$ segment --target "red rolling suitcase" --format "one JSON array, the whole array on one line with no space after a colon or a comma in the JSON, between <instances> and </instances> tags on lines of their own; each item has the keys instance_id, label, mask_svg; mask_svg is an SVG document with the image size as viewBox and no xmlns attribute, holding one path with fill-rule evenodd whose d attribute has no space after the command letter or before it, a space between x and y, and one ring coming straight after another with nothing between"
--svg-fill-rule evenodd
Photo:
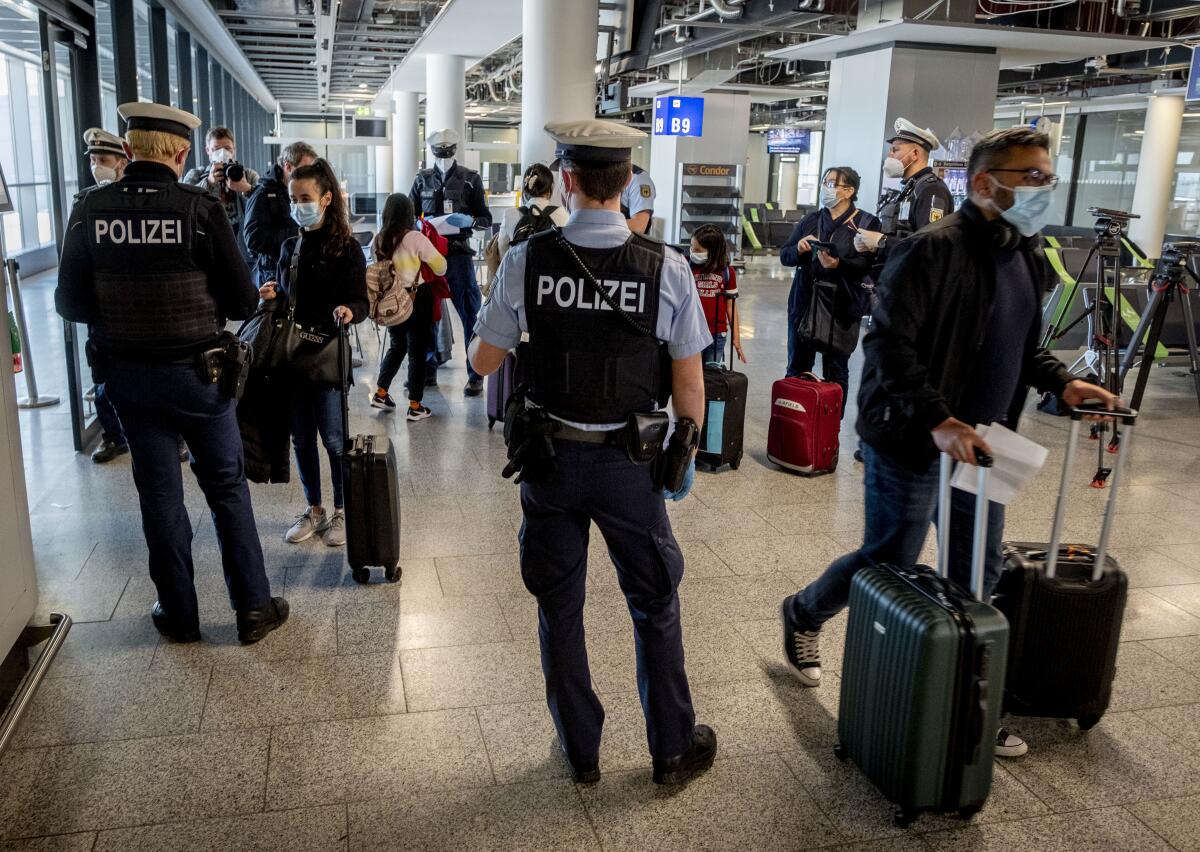
<instances>
[{"instance_id":1,"label":"red rolling suitcase","mask_svg":"<svg viewBox=\"0 0 1200 852\"><path fill-rule=\"evenodd\" d=\"M772 388L772 407L769 425L767 454L770 461L782 467L804 475L816 475L835 471L838 462L842 399L842 389L838 383L823 381L810 372L799 377L785 378L775 382Z\"/></svg>"},{"instance_id":2,"label":"red rolling suitcase","mask_svg":"<svg viewBox=\"0 0 1200 852\"><path fill-rule=\"evenodd\" d=\"M517 362L515 353L509 352L498 371L487 377L486 388L486 400L488 427L490 431L497 422L503 422L505 408L514 388L516 367Z\"/></svg>"},{"instance_id":3,"label":"red rolling suitcase","mask_svg":"<svg viewBox=\"0 0 1200 852\"><path fill-rule=\"evenodd\" d=\"M346 440L343 464L347 556L354 581L366 583L370 576L369 566L383 567L388 582L398 582L401 576L400 555L401 514L398 479L398 467L394 448L387 437L362 434L349 438L348 387L343 383L343 434ZM342 333L339 349L339 361L344 376L348 374L344 367L348 342Z\"/></svg>"},{"instance_id":4,"label":"red rolling suitcase","mask_svg":"<svg viewBox=\"0 0 1200 852\"><path fill-rule=\"evenodd\" d=\"M1127 409L1114 415L1126 424L1114 470L1097 546L1061 543L1067 492L1083 409L1071 409L1072 421L1049 543L1004 542L1004 565L993 600L1012 625L1005 709L1015 715L1075 719L1083 731L1097 724L1110 703L1123 617L1128 595L1128 579L1108 550L1118 486L1137 414Z\"/></svg>"}]
</instances>

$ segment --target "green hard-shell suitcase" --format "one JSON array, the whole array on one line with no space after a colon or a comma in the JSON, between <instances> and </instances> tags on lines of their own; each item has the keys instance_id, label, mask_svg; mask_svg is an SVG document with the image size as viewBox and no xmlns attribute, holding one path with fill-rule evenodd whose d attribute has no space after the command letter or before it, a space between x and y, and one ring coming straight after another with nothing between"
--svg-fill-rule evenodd
<instances>
[{"instance_id":1,"label":"green hard-shell suitcase","mask_svg":"<svg viewBox=\"0 0 1200 852\"><path fill-rule=\"evenodd\" d=\"M924 566L878 566L860 570L853 579L843 667L836 752L839 758L852 760L895 806L895 823L906 828L922 811L953 812L969 818L984 805L992 784L994 743L1000 720L1009 637L1008 622L998 610L976 598L982 593L987 500L977 500L973 566L974 596L945 577L949 524L939 524L938 572ZM950 460L943 455L938 505L940 517L948 517ZM980 466L978 493L986 493L987 467Z\"/></svg>"}]
</instances>

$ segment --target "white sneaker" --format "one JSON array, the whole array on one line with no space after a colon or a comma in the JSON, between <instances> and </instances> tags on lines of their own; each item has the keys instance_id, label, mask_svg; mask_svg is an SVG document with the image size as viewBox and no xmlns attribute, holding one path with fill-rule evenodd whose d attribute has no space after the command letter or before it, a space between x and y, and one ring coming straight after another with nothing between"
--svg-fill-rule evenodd
<instances>
[{"instance_id":1,"label":"white sneaker","mask_svg":"<svg viewBox=\"0 0 1200 852\"><path fill-rule=\"evenodd\" d=\"M1029 749L1028 744L1021 738L1002 727L999 731L997 736L994 753L996 757L1013 758L1020 757L1026 754Z\"/></svg>"},{"instance_id":2,"label":"white sneaker","mask_svg":"<svg viewBox=\"0 0 1200 852\"><path fill-rule=\"evenodd\" d=\"M346 542L345 517L343 510L335 510L330 518L324 534L324 542L327 546L334 547L344 546Z\"/></svg>"},{"instance_id":3,"label":"white sneaker","mask_svg":"<svg viewBox=\"0 0 1200 852\"><path fill-rule=\"evenodd\" d=\"M330 523L328 516L324 511L317 513L310 507L295 517L297 518L285 535L285 541L292 543L299 543L307 540L314 535L324 532L329 527Z\"/></svg>"}]
</instances>

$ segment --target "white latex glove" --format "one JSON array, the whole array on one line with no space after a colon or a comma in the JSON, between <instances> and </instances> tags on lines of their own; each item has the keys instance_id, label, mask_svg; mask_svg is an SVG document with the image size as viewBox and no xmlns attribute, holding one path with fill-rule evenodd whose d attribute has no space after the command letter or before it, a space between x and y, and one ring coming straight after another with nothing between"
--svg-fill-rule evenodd
<instances>
[{"instance_id":1,"label":"white latex glove","mask_svg":"<svg viewBox=\"0 0 1200 852\"><path fill-rule=\"evenodd\" d=\"M860 252L876 251L885 236L882 232L867 230L858 230L855 235L853 241L854 248Z\"/></svg>"}]
</instances>

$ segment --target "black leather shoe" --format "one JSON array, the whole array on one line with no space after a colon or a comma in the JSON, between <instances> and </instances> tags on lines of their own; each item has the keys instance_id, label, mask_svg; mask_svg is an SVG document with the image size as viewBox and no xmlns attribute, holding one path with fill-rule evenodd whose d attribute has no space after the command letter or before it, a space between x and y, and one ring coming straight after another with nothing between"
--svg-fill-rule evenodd
<instances>
[{"instance_id":1,"label":"black leather shoe","mask_svg":"<svg viewBox=\"0 0 1200 852\"><path fill-rule=\"evenodd\" d=\"M283 625L288 618L290 609L287 600L281 597L273 597L269 605L262 608L237 613L238 638L244 644L252 644L264 638L267 634Z\"/></svg>"},{"instance_id":2,"label":"black leather shoe","mask_svg":"<svg viewBox=\"0 0 1200 852\"><path fill-rule=\"evenodd\" d=\"M151 613L152 620L157 630L165 637L177 643L183 644L197 642L201 640L199 628L182 629L175 624L163 608L160 602L156 601L152 608Z\"/></svg>"},{"instance_id":3,"label":"black leather shoe","mask_svg":"<svg viewBox=\"0 0 1200 852\"><path fill-rule=\"evenodd\" d=\"M654 760L653 779L654 783L672 785L684 783L710 767L715 757L717 746L716 734L708 725L695 725L691 747L684 754L665 760Z\"/></svg>"},{"instance_id":4,"label":"black leather shoe","mask_svg":"<svg viewBox=\"0 0 1200 852\"><path fill-rule=\"evenodd\" d=\"M560 743L560 747L571 769L573 781L579 784L595 784L600 780L601 775L598 763L598 756L589 761L576 766L567 755L565 747Z\"/></svg>"},{"instance_id":5,"label":"black leather shoe","mask_svg":"<svg viewBox=\"0 0 1200 852\"><path fill-rule=\"evenodd\" d=\"M128 443L120 442L121 443L105 440L91 453L91 460L97 464L102 464L110 462L116 458L129 452Z\"/></svg>"},{"instance_id":6,"label":"black leather shoe","mask_svg":"<svg viewBox=\"0 0 1200 852\"><path fill-rule=\"evenodd\" d=\"M469 380L464 389L464 395L468 397L477 397L483 394L484 388L484 383L482 379Z\"/></svg>"}]
</instances>

